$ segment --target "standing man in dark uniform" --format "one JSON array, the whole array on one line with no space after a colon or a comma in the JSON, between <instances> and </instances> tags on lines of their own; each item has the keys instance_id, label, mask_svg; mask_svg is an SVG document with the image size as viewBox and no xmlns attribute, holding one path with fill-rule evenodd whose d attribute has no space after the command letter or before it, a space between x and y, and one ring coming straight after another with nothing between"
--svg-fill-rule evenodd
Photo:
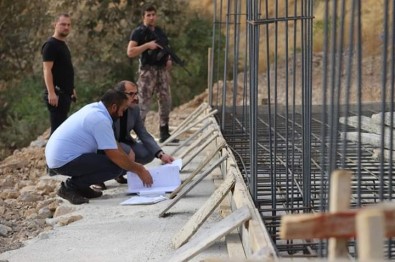
<instances>
[{"instance_id":1,"label":"standing man in dark uniform","mask_svg":"<svg viewBox=\"0 0 395 262\"><path fill-rule=\"evenodd\" d=\"M62 14L55 19L55 30L53 36L48 39L42 46L43 67L43 74L46 87L44 99L45 99L50 116L51 130L51 135L67 118L70 109L71 101L76 99L76 93L74 87L74 72L70 52L65 40L69 34L71 29L71 20L69 14Z\"/></svg>"},{"instance_id":2,"label":"standing man in dark uniform","mask_svg":"<svg viewBox=\"0 0 395 262\"><path fill-rule=\"evenodd\" d=\"M155 91L158 97L160 124L160 138L159 142L163 142L170 136L169 131L169 117L171 106L170 76L169 72L172 66L172 61L170 55L165 52L162 47L156 42L160 38L161 44L168 45L168 39L164 32L156 25L157 16L156 15L156 8L150 5L143 8L142 12L143 23L133 30L131 34L127 50L127 55L131 58L140 56L139 65L140 63L139 76L137 83L140 89L139 97L142 121L145 121L146 116L150 108L152 97Z\"/></svg>"}]
</instances>

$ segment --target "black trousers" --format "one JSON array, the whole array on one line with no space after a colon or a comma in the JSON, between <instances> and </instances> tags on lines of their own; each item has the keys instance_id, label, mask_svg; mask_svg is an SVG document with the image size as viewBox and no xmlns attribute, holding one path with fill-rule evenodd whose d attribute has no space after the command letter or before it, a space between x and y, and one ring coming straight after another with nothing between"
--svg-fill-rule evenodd
<instances>
[{"instance_id":1,"label":"black trousers","mask_svg":"<svg viewBox=\"0 0 395 262\"><path fill-rule=\"evenodd\" d=\"M44 94L44 99L48 109L50 117L51 133L51 134L67 119L69 111L70 111L71 103L71 95L63 94L58 95L59 99L58 100L58 105L57 107L53 106L48 103L48 94Z\"/></svg>"},{"instance_id":2,"label":"black trousers","mask_svg":"<svg viewBox=\"0 0 395 262\"><path fill-rule=\"evenodd\" d=\"M143 165L147 164L151 162L152 162L155 157L147 148L144 144L140 142L130 143L120 142L119 144L126 154L129 154L132 149L135 154L135 161Z\"/></svg>"},{"instance_id":3,"label":"black trousers","mask_svg":"<svg viewBox=\"0 0 395 262\"><path fill-rule=\"evenodd\" d=\"M126 171L121 168L111 161L105 154L101 153L88 153L80 156L59 168L54 168L53 170L62 175L71 177L66 181L67 186L71 188L78 189L83 189L88 187L93 184L98 184L117 177L126 173Z\"/></svg>"}]
</instances>

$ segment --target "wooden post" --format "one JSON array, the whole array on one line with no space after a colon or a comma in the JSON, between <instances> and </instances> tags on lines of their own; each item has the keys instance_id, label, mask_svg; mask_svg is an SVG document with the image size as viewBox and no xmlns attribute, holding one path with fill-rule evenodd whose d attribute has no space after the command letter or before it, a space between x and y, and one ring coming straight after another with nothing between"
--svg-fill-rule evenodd
<instances>
[{"instance_id":1,"label":"wooden post","mask_svg":"<svg viewBox=\"0 0 395 262\"><path fill-rule=\"evenodd\" d=\"M356 226L358 245L358 257L360 262L384 261L384 254L383 256L385 231L384 226L384 215L382 210L376 209L366 209L359 212L356 217Z\"/></svg>"},{"instance_id":2,"label":"wooden post","mask_svg":"<svg viewBox=\"0 0 395 262\"><path fill-rule=\"evenodd\" d=\"M212 105L212 101L213 85L213 81L212 58L213 57L212 50L211 48L208 48L208 77L207 81L208 87L208 92L209 96L208 99L208 103L211 107Z\"/></svg>"},{"instance_id":3,"label":"wooden post","mask_svg":"<svg viewBox=\"0 0 395 262\"><path fill-rule=\"evenodd\" d=\"M330 190L330 200L329 211L332 212L345 211L349 209L351 194L351 182L352 172L344 170L336 170L332 172ZM343 238L329 238L328 255L328 259L331 261L335 261L339 259L343 259L348 258L348 248L347 244L348 240Z\"/></svg>"}]
</instances>

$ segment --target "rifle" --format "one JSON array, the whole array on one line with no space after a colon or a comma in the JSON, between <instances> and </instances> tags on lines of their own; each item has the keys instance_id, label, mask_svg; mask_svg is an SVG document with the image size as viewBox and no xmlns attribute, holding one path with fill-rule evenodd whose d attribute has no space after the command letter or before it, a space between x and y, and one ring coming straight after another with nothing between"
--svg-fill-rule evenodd
<instances>
[{"instance_id":1,"label":"rifle","mask_svg":"<svg viewBox=\"0 0 395 262\"><path fill-rule=\"evenodd\" d=\"M161 45L161 43L157 40L156 42L161 46L162 46L164 51L171 57L172 61L173 61L180 66L187 72L189 76L193 76L192 75L186 67L186 66L185 62L178 57L167 45Z\"/></svg>"},{"instance_id":2,"label":"rifle","mask_svg":"<svg viewBox=\"0 0 395 262\"><path fill-rule=\"evenodd\" d=\"M148 35L149 35L153 36L149 38L152 39L149 41L155 40L157 44L161 46L164 52L163 56L164 55L168 54L174 62L180 66L187 72L189 76L193 76L192 75L188 69L186 68L186 64L181 58L176 55L168 45L168 41L162 37L158 36L158 34L154 31L150 30L148 27L144 26L146 31L147 29L148 31Z\"/></svg>"}]
</instances>

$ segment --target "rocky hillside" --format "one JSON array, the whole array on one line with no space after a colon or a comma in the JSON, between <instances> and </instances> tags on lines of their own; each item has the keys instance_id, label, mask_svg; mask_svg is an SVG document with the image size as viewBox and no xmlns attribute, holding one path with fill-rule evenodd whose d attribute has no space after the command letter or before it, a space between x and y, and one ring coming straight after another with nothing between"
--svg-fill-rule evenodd
<instances>
[{"instance_id":1,"label":"rocky hillside","mask_svg":"<svg viewBox=\"0 0 395 262\"><path fill-rule=\"evenodd\" d=\"M53 225L52 221L60 215L61 205L62 200L56 197L56 189L58 182L46 176L45 171L44 147L46 143L47 134L42 135L28 147L17 151L12 155L5 159L0 165L0 252L20 247L23 241L34 237L43 231L50 230Z\"/></svg>"}]
</instances>

